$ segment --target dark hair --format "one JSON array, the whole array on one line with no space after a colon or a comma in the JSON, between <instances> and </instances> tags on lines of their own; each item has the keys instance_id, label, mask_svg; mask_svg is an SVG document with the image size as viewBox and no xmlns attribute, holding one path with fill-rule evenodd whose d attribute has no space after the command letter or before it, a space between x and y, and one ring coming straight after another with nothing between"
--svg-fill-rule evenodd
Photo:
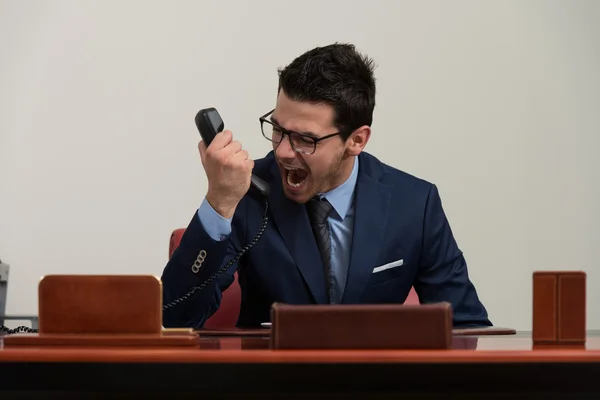
<instances>
[{"instance_id":1,"label":"dark hair","mask_svg":"<svg viewBox=\"0 0 600 400\"><path fill-rule=\"evenodd\" d=\"M375 67L373 60L361 54L356 50L354 45L337 43L326 46L314 48L296 58L286 67L278 70L279 76L279 90L283 89L287 96L296 101L304 101L314 103L325 103L333 107L335 114L334 124L342 133L342 137L345 141L354 130L364 125L371 126L375 101L375 80L373 72Z\"/></svg>"}]
</instances>

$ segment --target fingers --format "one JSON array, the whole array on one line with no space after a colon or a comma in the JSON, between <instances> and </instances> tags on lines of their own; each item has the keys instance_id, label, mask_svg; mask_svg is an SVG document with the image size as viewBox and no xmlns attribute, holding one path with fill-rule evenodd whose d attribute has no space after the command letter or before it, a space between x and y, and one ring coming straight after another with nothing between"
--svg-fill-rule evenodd
<instances>
[{"instance_id":1,"label":"fingers","mask_svg":"<svg viewBox=\"0 0 600 400\"><path fill-rule=\"evenodd\" d=\"M211 152L222 152L224 157L230 156L235 154L242 150L242 144L238 141L234 141L231 131L226 130L217 134L209 146L208 146L207 150Z\"/></svg>"},{"instance_id":2,"label":"fingers","mask_svg":"<svg viewBox=\"0 0 600 400\"><path fill-rule=\"evenodd\" d=\"M248 158L249 160L249 153L245 150L241 150L237 152L232 156L238 161L246 161Z\"/></svg>"},{"instance_id":3,"label":"fingers","mask_svg":"<svg viewBox=\"0 0 600 400\"><path fill-rule=\"evenodd\" d=\"M243 156L243 161L245 164L246 168L250 171L252 171L254 167L254 161L253 159L249 157L248 153L244 151L245 153Z\"/></svg>"},{"instance_id":4,"label":"fingers","mask_svg":"<svg viewBox=\"0 0 600 400\"><path fill-rule=\"evenodd\" d=\"M210 145L210 148L214 150L220 150L224 148L232 142L232 138L233 138L232 132L228 130L223 130L225 131L220 132L215 136Z\"/></svg>"},{"instance_id":5,"label":"fingers","mask_svg":"<svg viewBox=\"0 0 600 400\"><path fill-rule=\"evenodd\" d=\"M241 150L242 152L242 146L240 142L236 141L231 141L225 148L228 153L233 155L239 153Z\"/></svg>"},{"instance_id":6,"label":"fingers","mask_svg":"<svg viewBox=\"0 0 600 400\"><path fill-rule=\"evenodd\" d=\"M229 160L229 162L246 162L251 161L251 165L253 166L253 160L251 160L248 152L242 148L242 144L238 141L234 141L231 131L226 130L217 134L209 146L203 141L198 142L198 147L202 161L205 162L207 157L221 160L221 162L225 162L225 160Z\"/></svg>"}]
</instances>

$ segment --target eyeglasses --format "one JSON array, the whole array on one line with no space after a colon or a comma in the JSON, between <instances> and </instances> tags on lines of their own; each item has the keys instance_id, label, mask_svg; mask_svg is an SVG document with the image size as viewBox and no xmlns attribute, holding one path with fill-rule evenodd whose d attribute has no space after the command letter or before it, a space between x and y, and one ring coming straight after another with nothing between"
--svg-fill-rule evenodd
<instances>
[{"instance_id":1,"label":"eyeglasses","mask_svg":"<svg viewBox=\"0 0 600 400\"><path fill-rule=\"evenodd\" d=\"M292 147L295 151L304 154L313 154L316 150L317 143L321 141L341 134L343 132L338 132L317 138L305 133L300 133L288 130L269 120L266 118L275 111L272 110L259 118L261 125L261 130L264 137L268 140L278 145L280 144L284 136L288 136Z\"/></svg>"}]
</instances>

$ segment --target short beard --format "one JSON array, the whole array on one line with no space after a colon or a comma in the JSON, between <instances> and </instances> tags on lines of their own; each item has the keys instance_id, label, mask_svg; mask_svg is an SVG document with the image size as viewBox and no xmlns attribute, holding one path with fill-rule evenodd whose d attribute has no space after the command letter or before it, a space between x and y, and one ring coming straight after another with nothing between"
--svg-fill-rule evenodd
<instances>
[{"instance_id":1,"label":"short beard","mask_svg":"<svg viewBox=\"0 0 600 400\"><path fill-rule=\"evenodd\" d=\"M332 187L336 181L341 169L341 165L345 158L345 152L342 147L342 151L335 156L335 160L331 165L321 185L319 185L317 192L313 194L313 196L319 193L323 193L332 189Z\"/></svg>"}]
</instances>

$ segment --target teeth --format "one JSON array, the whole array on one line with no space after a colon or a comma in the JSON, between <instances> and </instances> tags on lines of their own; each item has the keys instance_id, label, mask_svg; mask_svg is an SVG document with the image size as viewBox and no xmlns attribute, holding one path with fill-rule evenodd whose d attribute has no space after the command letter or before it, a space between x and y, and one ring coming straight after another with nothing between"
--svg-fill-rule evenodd
<instances>
[{"instance_id":1,"label":"teeth","mask_svg":"<svg viewBox=\"0 0 600 400\"><path fill-rule=\"evenodd\" d=\"M302 182L298 183L293 183L290 178L291 174L288 172L286 175L288 185L289 185L296 188L300 186ZM289 170L287 171L291 171L293 170Z\"/></svg>"},{"instance_id":2,"label":"teeth","mask_svg":"<svg viewBox=\"0 0 600 400\"><path fill-rule=\"evenodd\" d=\"M297 170L297 168L291 169L287 169L287 166L286 169L288 172L286 175L287 183L292 187L296 188L300 186L304 181L297 183L293 183L291 180L291 175L290 171Z\"/></svg>"}]
</instances>

